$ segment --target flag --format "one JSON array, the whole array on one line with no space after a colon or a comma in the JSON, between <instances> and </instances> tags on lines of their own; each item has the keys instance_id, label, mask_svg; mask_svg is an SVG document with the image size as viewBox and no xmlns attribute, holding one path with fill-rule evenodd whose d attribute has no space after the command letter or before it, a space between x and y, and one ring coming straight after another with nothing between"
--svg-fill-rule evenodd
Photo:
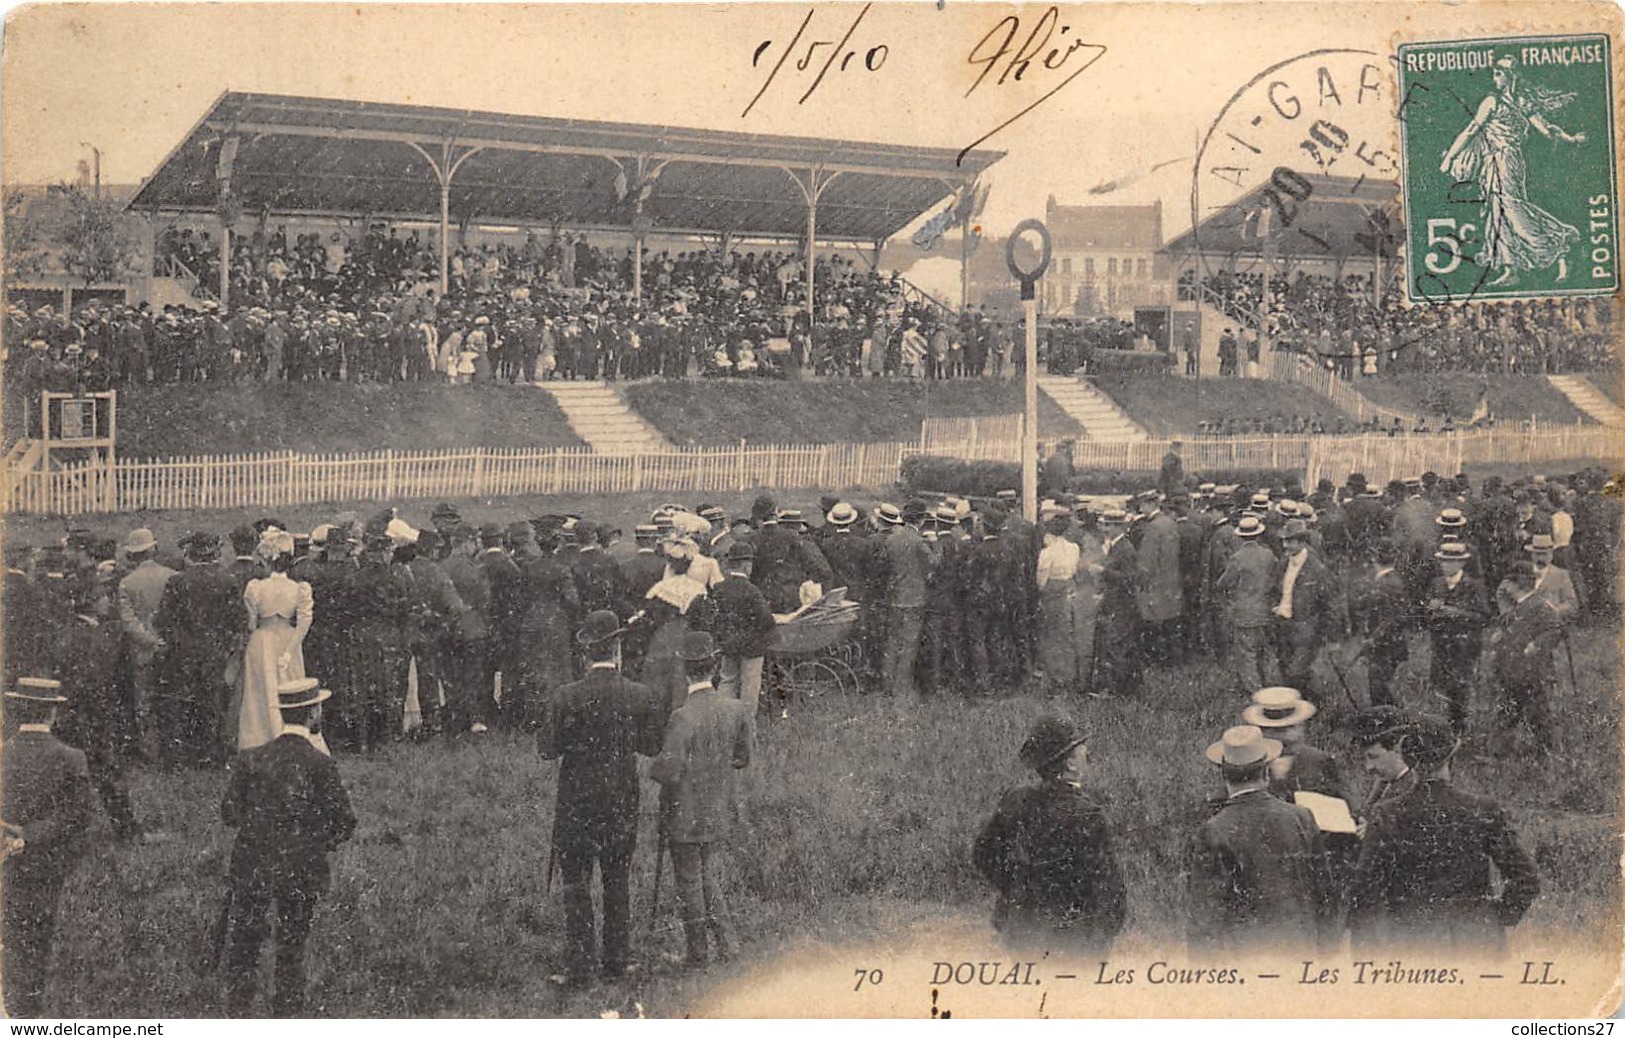
<instances>
[{"instance_id":1,"label":"flag","mask_svg":"<svg viewBox=\"0 0 1625 1038\"><path fill-rule=\"evenodd\" d=\"M913 244L924 250L930 251L954 221L954 207L950 206L926 222L914 235L912 239Z\"/></svg>"},{"instance_id":2,"label":"flag","mask_svg":"<svg viewBox=\"0 0 1625 1038\"><path fill-rule=\"evenodd\" d=\"M1487 385L1480 389L1478 401L1469 421L1469 425L1477 425L1489 417L1489 408L1487 398Z\"/></svg>"},{"instance_id":3,"label":"flag","mask_svg":"<svg viewBox=\"0 0 1625 1038\"><path fill-rule=\"evenodd\" d=\"M962 188L952 207L953 213L953 221L960 224L967 222L970 217L975 206L977 191L977 186L974 182Z\"/></svg>"},{"instance_id":4,"label":"flag","mask_svg":"<svg viewBox=\"0 0 1625 1038\"><path fill-rule=\"evenodd\" d=\"M624 170L619 170L617 173L613 183L613 188L618 201L624 201L628 193L628 182Z\"/></svg>"}]
</instances>

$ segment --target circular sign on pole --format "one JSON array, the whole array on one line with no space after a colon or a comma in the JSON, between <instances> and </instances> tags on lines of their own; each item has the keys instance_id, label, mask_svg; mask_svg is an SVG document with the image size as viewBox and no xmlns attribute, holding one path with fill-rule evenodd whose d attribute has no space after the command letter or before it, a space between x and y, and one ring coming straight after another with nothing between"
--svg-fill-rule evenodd
<instances>
[{"instance_id":1,"label":"circular sign on pole","mask_svg":"<svg viewBox=\"0 0 1625 1038\"><path fill-rule=\"evenodd\" d=\"M1035 284L1044 275L1051 261L1052 241L1047 228L1040 219L1030 218L1019 223L1007 239L1006 250L1007 266L1011 273L1021 284L1021 299L1026 300L1035 299ZM1033 269L1025 270L1018 264L1016 250L1018 241L1029 232L1036 233L1039 239L1039 261Z\"/></svg>"}]
</instances>

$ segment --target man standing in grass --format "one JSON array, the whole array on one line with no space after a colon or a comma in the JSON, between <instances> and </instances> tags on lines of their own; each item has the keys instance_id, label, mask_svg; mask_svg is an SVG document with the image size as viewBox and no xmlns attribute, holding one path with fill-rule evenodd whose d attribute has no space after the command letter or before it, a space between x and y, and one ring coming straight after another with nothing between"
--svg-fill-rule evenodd
<instances>
[{"instance_id":1,"label":"man standing in grass","mask_svg":"<svg viewBox=\"0 0 1625 1038\"><path fill-rule=\"evenodd\" d=\"M1372 808L1350 895L1349 924L1356 947L1370 942L1390 946L1412 942L1435 948L1493 952L1504 946L1505 930L1518 924L1540 891L1537 865L1520 843L1503 810L1492 801L1456 789L1451 783L1450 763L1462 743L1453 722L1432 715L1420 719L1401 739L1400 752L1419 778L1414 789ZM1500 894L1492 880L1492 868L1499 876Z\"/></svg>"},{"instance_id":2,"label":"man standing in grass","mask_svg":"<svg viewBox=\"0 0 1625 1038\"><path fill-rule=\"evenodd\" d=\"M1199 828L1191 852L1189 877L1190 939L1193 951L1268 949L1279 954L1315 951L1332 905L1328 865L1319 828L1308 809L1277 799L1268 792L1271 763L1280 757L1282 746L1251 724L1231 728L1206 750L1207 759L1219 766L1228 793L1222 809Z\"/></svg>"},{"instance_id":3,"label":"man standing in grass","mask_svg":"<svg viewBox=\"0 0 1625 1038\"><path fill-rule=\"evenodd\" d=\"M312 732L320 725L321 703L332 695L312 677L282 684L277 691L282 724L279 738L239 754L221 810L225 823L237 830L229 871L229 934L225 956L227 1014L237 1018L248 1014L256 992L260 948L269 936L266 914L271 911L276 921L275 988L271 1009L275 1017L305 1016L304 952L317 901L330 882L327 855L351 837L357 824L335 762L312 741Z\"/></svg>"},{"instance_id":4,"label":"man standing in grass","mask_svg":"<svg viewBox=\"0 0 1625 1038\"><path fill-rule=\"evenodd\" d=\"M1083 783L1089 755L1085 735L1068 719L1054 716L1039 719L1019 751L1022 763L1037 772L1039 784L1009 790L975 842L972 858L979 872L998 890L993 923L1010 947L1095 955L1107 954L1115 937L1122 931L1126 915L1126 889L1110 840L1103 804Z\"/></svg>"},{"instance_id":5,"label":"man standing in grass","mask_svg":"<svg viewBox=\"0 0 1625 1038\"><path fill-rule=\"evenodd\" d=\"M705 967L713 950L721 962L731 958L736 947L720 882L722 849L735 821L737 802L733 772L747 767L751 759L754 726L746 703L723 697L712 684L717 652L713 637L703 630L686 633L679 654L688 682L687 699L671 716L662 750L650 769L650 778L662 785L661 834L671 853L677 899L683 922L687 948L684 963L691 967Z\"/></svg>"},{"instance_id":6,"label":"man standing in grass","mask_svg":"<svg viewBox=\"0 0 1625 1038\"><path fill-rule=\"evenodd\" d=\"M39 1017L43 1009L59 902L63 886L79 859L80 842L89 823L91 782L85 754L60 742L51 732L59 707L67 701L57 680L23 676L5 696L7 724L2 786L4 821L0 823L0 859L4 889L3 991L7 1015L16 1018Z\"/></svg>"},{"instance_id":7,"label":"man standing in grass","mask_svg":"<svg viewBox=\"0 0 1625 1038\"><path fill-rule=\"evenodd\" d=\"M537 742L543 758L561 760L551 847L563 873L566 913L566 943L562 979L566 984L586 981L595 962L601 962L605 978L623 977L632 964L630 933L630 867L636 843L639 795L636 755L654 756L661 749L660 711L649 688L622 677L617 660L623 630L613 611L601 610L590 613L576 637L588 667L583 679L563 686L548 702L546 720ZM603 941L601 961L596 942L591 890L592 870L597 863L603 886Z\"/></svg>"}]
</instances>

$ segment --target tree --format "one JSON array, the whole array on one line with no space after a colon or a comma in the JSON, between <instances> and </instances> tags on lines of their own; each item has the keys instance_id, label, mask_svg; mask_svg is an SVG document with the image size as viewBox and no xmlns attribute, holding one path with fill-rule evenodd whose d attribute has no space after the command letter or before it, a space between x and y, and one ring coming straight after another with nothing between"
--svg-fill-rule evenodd
<instances>
[{"instance_id":1,"label":"tree","mask_svg":"<svg viewBox=\"0 0 1625 1038\"><path fill-rule=\"evenodd\" d=\"M107 199L88 194L79 186L63 184L54 189L63 202L60 222L53 229L52 238L61 247L63 268L87 284L120 280L134 265L137 258L136 238L126 223L119 205Z\"/></svg>"},{"instance_id":2,"label":"tree","mask_svg":"<svg viewBox=\"0 0 1625 1038\"><path fill-rule=\"evenodd\" d=\"M8 191L4 198L4 275L7 280L37 274L42 267L45 254L45 237L39 221L31 211L26 195L19 191Z\"/></svg>"}]
</instances>

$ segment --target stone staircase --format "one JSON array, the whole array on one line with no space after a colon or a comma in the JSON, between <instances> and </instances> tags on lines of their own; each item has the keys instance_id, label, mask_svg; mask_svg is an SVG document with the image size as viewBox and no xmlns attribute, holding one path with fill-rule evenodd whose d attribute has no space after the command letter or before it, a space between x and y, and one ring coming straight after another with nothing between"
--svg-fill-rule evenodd
<instances>
[{"instance_id":1,"label":"stone staircase","mask_svg":"<svg viewBox=\"0 0 1625 1038\"><path fill-rule=\"evenodd\" d=\"M536 383L556 400L565 414L573 431L596 453L623 455L656 452L667 449L669 445L657 431L632 410L614 387L603 381L555 381Z\"/></svg>"},{"instance_id":2,"label":"stone staircase","mask_svg":"<svg viewBox=\"0 0 1625 1038\"><path fill-rule=\"evenodd\" d=\"M1100 442L1132 442L1148 439L1145 429L1133 420L1106 395L1087 382L1071 377L1041 375L1037 380L1039 388L1083 428L1088 439Z\"/></svg>"},{"instance_id":3,"label":"stone staircase","mask_svg":"<svg viewBox=\"0 0 1625 1038\"><path fill-rule=\"evenodd\" d=\"M1599 390L1585 376L1571 375L1550 375L1547 380L1561 392L1579 409L1601 424L1608 426L1625 426L1625 411L1604 393Z\"/></svg>"}]
</instances>

